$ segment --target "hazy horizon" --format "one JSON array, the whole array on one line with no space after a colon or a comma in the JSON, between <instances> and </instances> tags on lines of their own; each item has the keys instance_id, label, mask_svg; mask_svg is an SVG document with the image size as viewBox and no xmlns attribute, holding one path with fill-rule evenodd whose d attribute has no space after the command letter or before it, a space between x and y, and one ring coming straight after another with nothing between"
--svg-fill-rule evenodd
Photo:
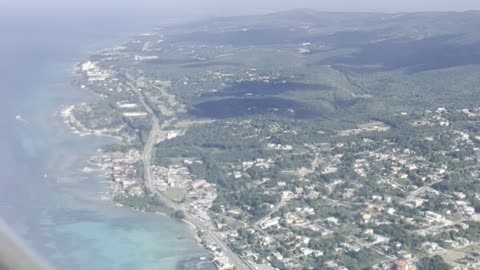
<instances>
[{"instance_id":1,"label":"hazy horizon","mask_svg":"<svg viewBox=\"0 0 480 270\"><path fill-rule=\"evenodd\" d=\"M29 0L19 0L17 1L0 1L0 9L4 12L17 12L31 14L37 14L54 13L58 15L69 13L74 13L87 16L91 16L97 13L128 14L135 16L146 14L151 14L185 16L206 16L239 15L274 12L302 8L314 9L319 11L338 12L409 12L432 11L455 11L480 10L480 2L472 0L461 0L454 3L449 0L425 0L421 1L407 0L401 2L390 0L367 0L363 1L349 0L326 1L318 0L279 1L271 0L245 0L241 1L235 0L229 1L207 0L202 1L188 0L169 1L165 0L139 0L135 1L129 0L124 1L104 0L100 2L92 0L75 1L47 0L41 2Z\"/></svg>"}]
</instances>

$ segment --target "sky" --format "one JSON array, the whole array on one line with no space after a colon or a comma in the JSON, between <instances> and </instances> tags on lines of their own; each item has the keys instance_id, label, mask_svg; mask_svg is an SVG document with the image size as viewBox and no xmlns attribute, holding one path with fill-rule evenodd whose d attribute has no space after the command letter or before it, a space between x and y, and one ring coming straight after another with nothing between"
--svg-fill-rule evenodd
<instances>
[{"instance_id":1,"label":"sky","mask_svg":"<svg viewBox=\"0 0 480 270\"><path fill-rule=\"evenodd\" d=\"M431 11L447 11L480 10L480 0L474 0L360 0L0 0L0 9L4 11L10 10L28 12L97 12L101 11L120 12L153 12L182 15L196 14L203 15L239 15L257 13L262 13L299 8L312 8L321 11L341 11L394 12Z\"/></svg>"}]
</instances>

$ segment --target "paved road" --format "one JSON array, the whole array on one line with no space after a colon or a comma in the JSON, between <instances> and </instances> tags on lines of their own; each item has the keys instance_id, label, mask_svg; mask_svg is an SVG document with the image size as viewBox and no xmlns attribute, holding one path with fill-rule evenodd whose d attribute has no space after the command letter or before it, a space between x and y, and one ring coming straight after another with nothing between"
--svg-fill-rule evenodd
<instances>
[{"instance_id":1,"label":"paved road","mask_svg":"<svg viewBox=\"0 0 480 270\"><path fill-rule=\"evenodd\" d=\"M199 230L203 231L209 241L215 243L218 248L226 255L237 270L251 270L256 269L247 263L230 249L212 228L212 224L203 221L193 214L187 211L187 209L182 205L174 202L169 199L160 192L158 192L154 186L151 168L151 162L152 152L156 143L165 140L167 136L162 130L170 125L173 120L167 120L160 126L160 120L145 98L143 94L130 80L127 75L127 84L131 87L136 94L146 110L152 116L152 127L147 140L145 143L143 154L144 170L144 177L145 185L151 194L155 194L160 202L161 202L168 207L176 211L183 211L185 214L185 220L192 224Z\"/></svg>"},{"instance_id":2,"label":"paved road","mask_svg":"<svg viewBox=\"0 0 480 270\"><path fill-rule=\"evenodd\" d=\"M259 225L264 222L271 217L272 213L273 214L285 206L290 199L281 198L281 200L269 213L259 220L254 223L255 225Z\"/></svg>"}]
</instances>

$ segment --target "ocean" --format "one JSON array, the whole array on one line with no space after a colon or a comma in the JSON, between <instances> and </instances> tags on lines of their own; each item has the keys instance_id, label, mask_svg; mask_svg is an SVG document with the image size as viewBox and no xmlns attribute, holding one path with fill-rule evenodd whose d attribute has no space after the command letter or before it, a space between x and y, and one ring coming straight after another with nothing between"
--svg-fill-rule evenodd
<instances>
[{"instance_id":1,"label":"ocean","mask_svg":"<svg viewBox=\"0 0 480 270\"><path fill-rule=\"evenodd\" d=\"M32 17L4 16L0 17L0 32L2 36L0 46L0 154L0 216L31 246L57 269L73 270L88 269L94 270L125 269L147 270L156 269L183 269L183 262L207 255L206 251L195 243L191 230L184 224L169 217L142 213L115 206L109 201L104 199L104 195L110 185L101 174L87 174L82 171L88 158L100 147L111 142L108 138L75 136L63 123L60 114L62 106L91 101L95 96L71 86L73 66L98 49L111 47L126 41L134 34L147 32L158 25L160 18L138 18L127 20L120 16L98 16L93 19L80 14L67 17L40 14ZM201 269L211 269L211 265L204 265Z\"/></svg>"}]
</instances>

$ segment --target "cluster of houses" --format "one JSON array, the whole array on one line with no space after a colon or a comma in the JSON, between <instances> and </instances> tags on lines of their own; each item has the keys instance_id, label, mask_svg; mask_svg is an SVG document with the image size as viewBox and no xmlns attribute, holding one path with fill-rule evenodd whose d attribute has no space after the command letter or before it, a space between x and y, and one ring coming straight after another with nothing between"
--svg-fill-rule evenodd
<instances>
[{"instance_id":1,"label":"cluster of houses","mask_svg":"<svg viewBox=\"0 0 480 270\"><path fill-rule=\"evenodd\" d=\"M101 167L106 173L106 175L116 183L120 185L125 189L142 183L142 179L139 175L139 169L142 163L142 156L140 152L136 149L131 149L125 152L104 152L100 150L97 155L90 159L90 162L96 165ZM135 194L138 196L143 194Z\"/></svg>"},{"instance_id":2,"label":"cluster of houses","mask_svg":"<svg viewBox=\"0 0 480 270\"><path fill-rule=\"evenodd\" d=\"M99 68L96 63L90 61L86 61L88 62L83 63L80 68L83 73L87 76L89 82L92 82L105 81L113 75L109 71Z\"/></svg>"},{"instance_id":3,"label":"cluster of houses","mask_svg":"<svg viewBox=\"0 0 480 270\"><path fill-rule=\"evenodd\" d=\"M247 170L253 167L264 168L262 169L267 169L273 166L275 162L274 159L270 158L268 159L258 158L258 159L250 161L245 161L238 165L232 166L232 172L227 173L227 176L232 176L236 179L240 178L244 175Z\"/></svg>"},{"instance_id":4,"label":"cluster of houses","mask_svg":"<svg viewBox=\"0 0 480 270\"><path fill-rule=\"evenodd\" d=\"M179 188L186 189L193 180L187 167L186 167L181 164L176 165L171 165L167 167L159 166L152 166L152 171L154 180L154 184L159 191L165 191L171 188Z\"/></svg>"},{"instance_id":5,"label":"cluster of houses","mask_svg":"<svg viewBox=\"0 0 480 270\"><path fill-rule=\"evenodd\" d=\"M446 115L450 112L445 108L439 108L435 111L427 110L424 112L424 116L418 120L413 121L412 124L414 126L442 126L446 127L450 126L450 122L446 117Z\"/></svg>"},{"instance_id":6,"label":"cluster of houses","mask_svg":"<svg viewBox=\"0 0 480 270\"><path fill-rule=\"evenodd\" d=\"M161 192L167 192L172 189L180 189L185 191L185 198L183 199L187 204L187 209L198 216L205 220L209 220L209 210L212 206L217 196L216 186L203 179L195 179L191 174L189 170L186 166L195 163L201 163L201 160L184 160L182 163L171 165L167 167L161 166L153 166L152 169L155 187Z\"/></svg>"},{"instance_id":7,"label":"cluster of houses","mask_svg":"<svg viewBox=\"0 0 480 270\"><path fill-rule=\"evenodd\" d=\"M252 179L254 184L260 186L268 186L263 192L281 194L281 202L277 205L268 205L272 210L282 214L272 214L261 219L254 228L249 229L260 245L275 246L279 237L287 235L298 235L294 231L309 231L325 236L343 226L353 226L355 233L348 236L354 242L348 243L351 247L337 246L338 252L346 251L366 245L387 258L390 264L378 264L376 269L415 269L415 262L419 258L400 243L392 240L388 233L377 231L376 226L388 225L399 219L410 226L416 227L409 232L421 236L445 234L451 230L462 232L468 229L468 221L480 221L480 216L471 203L471 196L461 192L450 192L440 191L435 185L449 179L449 175L453 172L447 163L433 161L397 142L386 139L382 141L364 138L343 143L330 144L326 146L315 145L306 148L310 149L315 159L312 163L312 169L321 174L330 176L328 181L315 188L318 182L310 181L312 170L304 167L305 173L295 173L291 170L294 180ZM459 249L474 244L471 240L461 237L447 238L443 240L427 241L420 244L419 251L430 256L447 252L451 249ZM464 149L474 150L473 158L465 157L473 163L480 152L475 146L475 137L467 131L444 129L451 141L452 151L460 151ZM325 204L345 209L353 222L345 225L345 220L335 215L320 218L322 209L307 205L287 210L284 206L308 199L324 200ZM269 159L251 160L232 165L233 171L228 175L236 179L248 176L248 169L254 166L261 168L272 168L275 164L275 160ZM428 111L420 116L428 126L443 126L452 125L448 109L440 108L432 112ZM279 253L270 257L287 265L295 261L295 256L321 256L306 244L301 244L293 251L293 256ZM378 122L360 125L358 129L336 135L350 136L363 132L386 132L390 127ZM343 178L337 174L345 165L348 161L349 167L356 175L355 180ZM376 185L386 191L379 191L374 188L370 192L366 192L363 184L374 173ZM242 216L243 209L229 209L225 207L225 216ZM480 116L480 110L462 110L461 113L470 118ZM265 257L255 253L253 248L248 251L257 262L265 262ZM281 145L270 144L267 148L294 151L295 146L285 148ZM330 261L331 265L325 265L326 269L343 269L340 262ZM230 235L229 240L234 243L238 241L238 236ZM351 155L346 162L344 155L353 151L356 155ZM425 136L426 145L435 139ZM358 230L359 223L368 229ZM264 185L268 181L276 184ZM436 206L432 208L432 202L437 202ZM405 118L407 125L411 121ZM447 144L446 149L451 150Z\"/></svg>"},{"instance_id":8,"label":"cluster of houses","mask_svg":"<svg viewBox=\"0 0 480 270\"><path fill-rule=\"evenodd\" d=\"M464 270L479 269L480 267L480 252L476 251L474 251L467 254L463 257L454 262L458 264L452 269L457 270Z\"/></svg>"},{"instance_id":9,"label":"cluster of houses","mask_svg":"<svg viewBox=\"0 0 480 270\"><path fill-rule=\"evenodd\" d=\"M382 122L369 122L371 123L367 123L359 125L358 124L358 128L339 131L337 133L338 136L342 137L356 135L367 132L385 132L389 130L391 128Z\"/></svg>"},{"instance_id":10,"label":"cluster of houses","mask_svg":"<svg viewBox=\"0 0 480 270\"><path fill-rule=\"evenodd\" d=\"M207 244L205 247L212 253L213 257L212 261L215 265L218 270L233 270L235 269L234 265L230 262L230 260L218 247L213 244Z\"/></svg>"},{"instance_id":11,"label":"cluster of houses","mask_svg":"<svg viewBox=\"0 0 480 270\"><path fill-rule=\"evenodd\" d=\"M413 262L404 260L397 260L399 261L392 262L388 262L380 264L376 269L381 270L417 270L417 268L415 264Z\"/></svg>"}]
</instances>

